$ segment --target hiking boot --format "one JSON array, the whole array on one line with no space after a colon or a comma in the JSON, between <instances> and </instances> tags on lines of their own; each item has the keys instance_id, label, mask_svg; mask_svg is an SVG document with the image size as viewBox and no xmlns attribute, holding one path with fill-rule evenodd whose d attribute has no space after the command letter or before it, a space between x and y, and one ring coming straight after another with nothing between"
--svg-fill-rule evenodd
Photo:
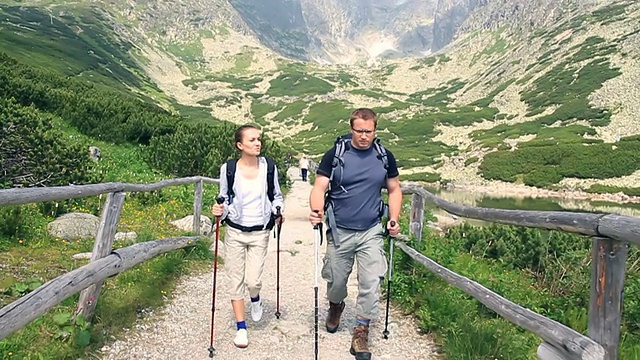
<instances>
[{"instance_id":1,"label":"hiking boot","mask_svg":"<svg viewBox=\"0 0 640 360\"><path fill-rule=\"evenodd\" d=\"M329 302L330 306L328 314L325 325L326 325L326 330L330 333L335 333L338 329L340 323L341 315L345 307L344 300L338 304L333 304L335 303Z\"/></svg>"},{"instance_id":2,"label":"hiking boot","mask_svg":"<svg viewBox=\"0 0 640 360\"><path fill-rule=\"evenodd\" d=\"M357 325L354 329L350 351L351 354L354 355L356 360L371 360L371 353L368 347L368 339L369 327L365 325Z\"/></svg>"}]
</instances>

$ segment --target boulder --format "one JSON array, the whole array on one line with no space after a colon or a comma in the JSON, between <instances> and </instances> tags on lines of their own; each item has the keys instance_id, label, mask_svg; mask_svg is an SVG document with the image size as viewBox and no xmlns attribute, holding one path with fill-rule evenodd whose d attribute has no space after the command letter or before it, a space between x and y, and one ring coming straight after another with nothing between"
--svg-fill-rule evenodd
<instances>
[{"instance_id":1,"label":"boulder","mask_svg":"<svg viewBox=\"0 0 640 360\"><path fill-rule=\"evenodd\" d=\"M91 214L74 212L75 213L68 213L60 216L46 226L50 235L56 237L71 241L81 239L95 239L100 220L98 217Z\"/></svg>"},{"instance_id":2,"label":"boulder","mask_svg":"<svg viewBox=\"0 0 640 360\"><path fill-rule=\"evenodd\" d=\"M137 237L137 233L133 231L134 232L119 232L115 234L114 239L116 241L134 241Z\"/></svg>"},{"instance_id":3,"label":"boulder","mask_svg":"<svg viewBox=\"0 0 640 360\"><path fill-rule=\"evenodd\" d=\"M193 231L193 215L189 215L180 219L169 222L177 228L183 231ZM200 226L200 235L207 235L211 233L212 229L212 223L211 219L206 216L201 215Z\"/></svg>"}]
</instances>

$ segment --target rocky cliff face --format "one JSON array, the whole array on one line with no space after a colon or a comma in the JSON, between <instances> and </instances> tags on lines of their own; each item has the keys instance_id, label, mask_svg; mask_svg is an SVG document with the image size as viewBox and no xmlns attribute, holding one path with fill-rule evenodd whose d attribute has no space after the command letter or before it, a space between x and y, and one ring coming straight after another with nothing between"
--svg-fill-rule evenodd
<instances>
[{"instance_id":1,"label":"rocky cliff face","mask_svg":"<svg viewBox=\"0 0 640 360\"><path fill-rule=\"evenodd\" d=\"M392 18L397 19L385 27L393 33L398 34L399 39L398 42L399 48L411 53L425 52L431 49L433 38L433 30L434 16L436 9L436 1L411 0L402 3L394 9Z\"/></svg>"},{"instance_id":2,"label":"rocky cliff face","mask_svg":"<svg viewBox=\"0 0 640 360\"><path fill-rule=\"evenodd\" d=\"M115 25L124 31L134 29L138 32L139 36L147 38L161 38L168 42L184 42L198 37L201 31L217 31L221 25L227 27L240 34L251 35L251 29L246 25L245 21L231 5L225 0L200 0L174 1L162 0L146 2L137 2L133 0L121 3L113 2L108 5L104 5L105 9L114 10L131 24L135 25L124 29L118 20Z\"/></svg>"},{"instance_id":3,"label":"rocky cliff face","mask_svg":"<svg viewBox=\"0 0 640 360\"><path fill-rule=\"evenodd\" d=\"M459 28L476 8L486 5L489 0L438 0L434 16L433 37L431 48L434 51L438 50L449 44L457 33ZM507 2L503 0L498 2Z\"/></svg>"},{"instance_id":4,"label":"rocky cliff face","mask_svg":"<svg viewBox=\"0 0 640 360\"><path fill-rule=\"evenodd\" d=\"M419 54L430 51L433 17L435 9L435 0L348 0L344 1L332 0L325 1L311 0L301 0L309 32L315 40L315 46L310 48L310 52L320 59L324 58L329 61L350 63L362 59L372 59L390 54L395 54L401 56Z\"/></svg>"},{"instance_id":5,"label":"rocky cliff face","mask_svg":"<svg viewBox=\"0 0 640 360\"><path fill-rule=\"evenodd\" d=\"M389 52L401 55L418 54L431 49L433 15L435 11L436 0L275 0L268 3L248 0L228 0L245 22L265 45L286 56L304 60L315 60L320 62L343 63L352 63L364 59L371 59Z\"/></svg>"},{"instance_id":6,"label":"rocky cliff face","mask_svg":"<svg viewBox=\"0 0 640 360\"><path fill-rule=\"evenodd\" d=\"M297 0L272 0L268 1L242 0L229 0L229 3L235 8L242 18L264 45L279 52L285 56L304 60L308 60L307 50L311 44L311 40L308 34L306 23L302 13L301 3Z\"/></svg>"},{"instance_id":7,"label":"rocky cliff face","mask_svg":"<svg viewBox=\"0 0 640 360\"><path fill-rule=\"evenodd\" d=\"M492 29L506 25L519 31L551 25L565 14L584 4L603 0L272 0L268 1L240 0L193 0L145 2L140 3L130 0L124 5L117 5L126 17L140 24L143 33L156 33L167 42L193 39L199 32L226 27L240 34L253 36L270 49L288 58L326 63L354 64L373 61L381 57L421 56L442 49L462 34L481 29Z\"/></svg>"},{"instance_id":8,"label":"rocky cliff face","mask_svg":"<svg viewBox=\"0 0 640 360\"><path fill-rule=\"evenodd\" d=\"M476 0L466 0L469 2L476 2L480 3L473 8L478 10L468 15L460 25L459 32L463 33L474 30L492 30L505 25L514 30L521 32L526 32L532 29L549 26L556 24L561 20L564 15L571 13L581 7L593 2L592 0Z\"/></svg>"}]
</instances>

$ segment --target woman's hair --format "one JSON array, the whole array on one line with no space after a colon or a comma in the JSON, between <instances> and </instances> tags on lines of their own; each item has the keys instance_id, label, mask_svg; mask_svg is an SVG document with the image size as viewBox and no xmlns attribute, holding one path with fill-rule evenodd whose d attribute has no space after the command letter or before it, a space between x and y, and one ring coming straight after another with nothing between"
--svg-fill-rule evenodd
<instances>
[{"instance_id":1,"label":"woman's hair","mask_svg":"<svg viewBox=\"0 0 640 360\"><path fill-rule=\"evenodd\" d=\"M242 142L244 131L248 129L252 129L261 130L256 127L257 126L251 125L242 125L235 131L234 136L234 147L238 150L237 144L238 142Z\"/></svg>"}]
</instances>

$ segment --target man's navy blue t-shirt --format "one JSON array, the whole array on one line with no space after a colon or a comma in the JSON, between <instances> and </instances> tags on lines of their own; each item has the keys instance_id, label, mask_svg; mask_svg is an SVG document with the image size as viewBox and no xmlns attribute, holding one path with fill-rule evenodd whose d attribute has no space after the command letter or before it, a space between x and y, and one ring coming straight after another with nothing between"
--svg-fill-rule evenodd
<instances>
[{"instance_id":1,"label":"man's navy blue t-shirt","mask_svg":"<svg viewBox=\"0 0 640 360\"><path fill-rule=\"evenodd\" d=\"M384 166L381 158L373 145L365 150L357 149L348 142L343 158L344 162L342 180L339 186L335 184L340 178L341 167L337 166L334 170L333 180L330 195L333 205L336 225L341 228L355 230L366 230L380 222L381 189L386 187ZM323 176L330 177L335 150L335 146L325 153L320 163L316 173ZM399 176L395 156L387 149L388 167L386 171L389 179Z\"/></svg>"}]
</instances>

